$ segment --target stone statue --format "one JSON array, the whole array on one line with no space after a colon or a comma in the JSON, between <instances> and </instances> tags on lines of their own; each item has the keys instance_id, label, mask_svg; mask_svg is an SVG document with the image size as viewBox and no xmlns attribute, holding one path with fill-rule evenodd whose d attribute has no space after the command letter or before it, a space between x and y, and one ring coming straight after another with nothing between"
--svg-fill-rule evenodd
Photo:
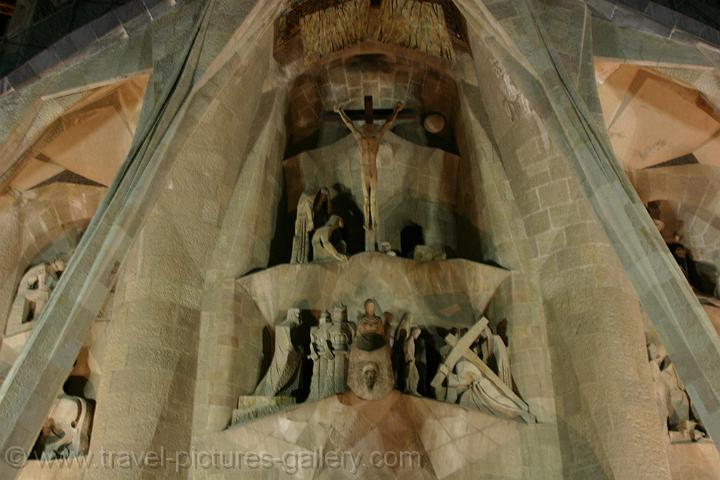
<instances>
[{"instance_id":1,"label":"stone statue","mask_svg":"<svg viewBox=\"0 0 720 480\"><path fill-rule=\"evenodd\" d=\"M328 375L330 364L334 358L330 343L330 316L328 312L322 312L320 316L318 327L312 327L310 331L310 357L313 361L313 370L310 390L309 399L314 400L325 398L334 394L333 377Z\"/></svg>"},{"instance_id":2,"label":"stone statue","mask_svg":"<svg viewBox=\"0 0 720 480\"><path fill-rule=\"evenodd\" d=\"M391 356L396 379L396 388L401 391L407 391L407 367L405 349L405 343L410 335L410 331L414 325L413 315L408 311L403 316L394 333Z\"/></svg>"},{"instance_id":3,"label":"stone statue","mask_svg":"<svg viewBox=\"0 0 720 480\"><path fill-rule=\"evenodd\" d=\"M395 106L393 113L381 127L367 122L360 128L356 127L353 122L339 106L335 104L334 111L339 114L343 122L351 132L358 143L361 151L361 166L364 203L364 226L366 230L374 230L378 223L378 215L376 199L376 194L378 178L377 157L381 140L388 130L392 127L403 107L403 103L399 102Z\"/></svg>"},{"instance_id":4,"label":"stone statue","mask_svg":"<svg viewBox=\"0 0 720 480\"><path fill-rule=\"evenodd\" d=\"M509 418L527 418L528 412L519 406L499 389L496 384L489 380L473 362L463 358L456 364L453 372L446 371L447 377L448 394L446 401L488 411L492 414ZM447 369L445 365L441 363L440 369Z\"/></svg>"},{"instance_id":5,"label":"stone statue","mask_svg":"<svg viewBox=\"0 0 720 480\"><path fill-rule=\"evenodd\" d=\"M256 388L254 395L265 396L275 396L279 394L289 395L296 386L301 361L301 357L292 343L291 336L292 330L300 325L300 309L293 308L288 310L286 320L275 327L274 350L272 361L265 375Z\"/></svg>"},{"instance_id":6,"label":"stone statue","mask_svg":"<svg viewBox=\"0 0 720 480\"><path fill-rule=\"evenodd\" d=\"M341 393L347 391L347 375L349 358L348 357L353 338L353 334L352 327L347 318L347 307L341 303L338 303L333 307L332 322L329 328L329 337L331 349L333 354L332 367L332 376L334 393Z\"/></svg>"},{"instance_id":7,"label":"stone statue","mask_svg":"<svg viewBox=\"0 0 720 480\"><path fill-rule=\"evenodd\" d=\"M499 377L508 387L512 388L512 380L508 353L506 345L500 336L493 333L489 326L486 326L479 337L486 341L482 345L481 349L483 361L487 364L489 359L493 359L497 367L497 373Z\"/></svg>"},{"instance_id":8,"label":"stone statue","mask_svg":"<svg viewBox=\"0 0 720 480\"><path fill-rule=\"evenodd\" d=\"M406 391L411 394L418 396L421 396L418 392L418 385L420 381L420 375L416 361L416 341L420 338L421 331L419 327L412 327L409 334L404 343L406 382Z\"/></svg>"},{"instance_id":9,"label":"stone statue","mask_svg":"<svg viewBox=\"0 0 720 480\"><path fill-rule=\"evenodd\" d=\"M527 118L531 114L532 109L527 99L523 94L516 86L509 75L499 61L493 60L492 65L494 73L500 81L500 89L504 97L503 102L507 109L510 120L514 122L518 118L523 117Z\"/></svg>"},{"instance_id":10,"label":"stone statue","mask_svg":"<svg viewBox=\"0 0 720 480\"><path fill-rule=\"evenodd\" d=\"M58 259L52 262L39 264L29 269L22 278L18 290L8 321L8 325L18 325L36 320L40 315L48 301L51 293L57 284L65 268L64 260Z\"/></svg>"},{"instance_id":11,"label":"stone statue","mask_svg":"<svg viewBox=\"0 0 720 480\"><path fill-rule=\"evenodd\" d=\"M374 350L387 344L388 337L387 327L383 318L376 314L379 310L377 303L374 299L367 299L364 303L364 312L359 318L357 330L357 337L356 341L358 348L368 351Z\"/></svg>"},{"instance_id":12,"label":"stone statue","mask_svg":"<svg viewBox=\"0 0 720 480\"><path fill-rule=\"evenodd\" d=\"M520 417L529 423L535 423L535 418L529 411L528 405L514 393L512 389L500 378L472 351L471 347L477 339L487 328L488 320L483 317L459 339L450 333L444 338L452 348L443 360L431 384L435 391L437 399L453 403L459 403L488 411L494 414L510 418Z\"/></svg>"},{"instance_id":13,"label":"stone statue","mask_svg":"<svg viewBox=\"0 0 720 480\"><path fill-rule=\"evenodd\" d=\"M692 411L690 400L676 369L670 360L664 347L658 345L648 340L648 354L656 390L657 401L661 417L670 436L671 442L696 441L705 437L705 433L697 427L703 428Z\"/></svg>"},{"instance_id":14,"label":"stone statue","mask_svg":"<svg viewBox=\"0 0 720 480\"><path fill-rule=\"evenodd\" d=\"M90 404L83 398L65 395L60 395L53 403L49 414L43 425L37 446L40 452L42 460L47 460L76 457L87 453L89 446L89 433L92 413Z\"/></svg>"},{"instance_id":15,"label":"stone statue","mask_svg":"<svg viewBox=\"0 0 720 480\"><path fill-rule=\"evenodd\" d=\"M332 234L337 230L344 227L344 223L341 217L337 215L332 215L326 224L316 230L312 238L313 253L315 262L320 262L334 260L347 262L348 258L345 254L339 253L331 241Z\"/></svg>"},{"instance_id":16,"label":"stone statue","mask_svg":"<svg viewBox=\"0 0 720 480\"><path fill-rule=\"evenodd\" d=\"M379 251L389 256L397 257L397 252L394 251L390 242L381 242L379 245Z\"/></svg>"},{"instance_id":17,"label":"stone statue","mask_svg":"<svg viewBox=\"0 0 720 480\"><path fill-rule=\"evenodd\" d=\"M315 221L325 222L331 210L331 204L330 193L327 188L322 188L318 191L306 191L302 193L298 202L292 251L291 263L296 264L305 264L309 262L310 242L310 234L315 228Z\"/></svg>"},{"instance_id":18,"label":"stone statue","mask_svg":"<svg viewBox=\"0 0 720 480\"><path fill-rule=\"evenodd\" d=\"M383 398L393 390L395 383L390 348L388 340L389 336L388 326L383 318L378 315L379 309L374 299L367 299L364 304L364 313L359 316L356 334L350 352L348 376L348 386L352 392L361 398L371 400Z\"/></svg>"}]
</instances>

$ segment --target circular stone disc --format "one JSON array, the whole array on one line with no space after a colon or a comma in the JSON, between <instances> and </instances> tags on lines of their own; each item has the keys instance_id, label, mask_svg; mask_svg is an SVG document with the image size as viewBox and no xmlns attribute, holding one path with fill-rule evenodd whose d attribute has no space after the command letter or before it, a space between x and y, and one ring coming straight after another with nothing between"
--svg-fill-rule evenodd
<instances>
[{"instance_id":1,"label":"circular stone disc","mask_svg":"<svg viewBox=\"0 0 720 480\"><path fill-rule=\"evenodd\" d=\"M438 113L431 113L425 117L423 124L424 128L430 133L435 134L442 132L446 126L446 121L444 116Z\"/></svg>"}]
</instances>

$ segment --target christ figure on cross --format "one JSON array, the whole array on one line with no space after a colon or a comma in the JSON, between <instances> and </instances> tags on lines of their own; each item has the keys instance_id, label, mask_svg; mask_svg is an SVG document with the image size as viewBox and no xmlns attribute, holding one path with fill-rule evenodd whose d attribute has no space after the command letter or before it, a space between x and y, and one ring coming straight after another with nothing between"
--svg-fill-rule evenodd
<instances>
[{"instance_id":1,"label":"christ figure on cross","mask_svg":"<svg viewBox=\"0 0 720 480\"><path fill-rule=\"evenodd\" d=\"M394 111L382 126L378 126L372 123L372 119L366 119L365 124L358 128L344 111L338 105L334 105L334 111L339 114L343 122L351 132L359 144L361 152L361 169L364 200L364 230L374 230L378 223L377 214L376 194L378 177L377 158L380 143L384 135L392 126L403 108L403 102L398 102L395 106Z\"/></svg>"}]
</instances>

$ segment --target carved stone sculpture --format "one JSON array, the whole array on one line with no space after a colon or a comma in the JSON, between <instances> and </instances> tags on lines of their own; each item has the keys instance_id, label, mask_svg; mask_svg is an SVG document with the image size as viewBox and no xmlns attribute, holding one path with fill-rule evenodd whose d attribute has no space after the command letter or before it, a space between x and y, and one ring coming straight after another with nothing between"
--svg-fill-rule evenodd
<instances>
[{"instance_id":1,"label":"carved stone sculpture","mask_svg":"<svg viewBox=\"0 0 720 480\"><path fill-rule=\"evenodd\" d=\"M302 193L298 202L292 251L291 263L296 264L304 264L309 262L310 244L310 234L315 228L316 221L324 222L331 210L330 191L326 188L322 188L318 191L307 191Z\"/></svg>"},{"instance_id":2,"label":"carved stone sculpture","mask_svg":"<svg viewBox=\"0 0 720 480\"><path fill-rule=\"evenodd\" d=\"M24 323L30 322L38 318L48 301L51 293L57 284L61 275L65 268L64 260L59 259L52 262L40 264L29 269L21 279L8 321L8 327L16 327Z\"/></svg>"},{"instance_id":3,"label":"carved stone sculpture","mask_svg":"<svg viewBox=\"0 0 720 480\"><path fill-rule=\"evenodd\" d=\"M349 360L349 353L351 345L353 341L353 333L351 325L348 321L347 316L347 310L345 305L338 303L333 307L332 322L329 328L329 337L331 349L334 356L331 365L332 374L333 386L333 393L341 393L347 390L347 375Z\"/></svg>"},{"instance_id":4,"label":"carved stone sculpture","mask_svg":"<svg viewBox=\"0 0 720 480\"><path fill-rule=\"evenodd\" d=\"M481 333L481 338L485 338L485 342L482 346L482 358L486 365L491 357L497 366L497 372L499 377L508 387L512 388L512 380L509 360L509 356L506 345L500 336L493 333L488 325Z\"/></svg>"},{"instance_id":5,"label":"carved stone sculpture","mask_svg":"<svg viewBox=\"0 0 720 480\"><path fill-rule=\"evenodd\" d=\"M520 417L529 423L534 423L535 417L529 412L529 408L525 402L517 396L509 386L492 371L471 349L476 340L485 330L488 324L487 319L483 317L458 340L453 334L447 334L446 341L452 348L442 362L432 383L438 399L453 403L457 402L470 406L487 410L494 414L510 418Z\"/></svg>"},{"instance_id":6,"label":"carved stone sculpture","mask_svg":"<svg viewBox=\"0 0 720 480\"><path fill-rule=\"evenodd\" d=\"M381 399L391 392L395 384L388 338L389 334L387 325L383 318L378 315L378 308L374 299L367 299L364 304L364 312L359 318L355 340L351 346L348 377L348 386L352 392L361 398L370 400Z\"/></svg>"},{"instance_id":7,"label":"carved stone sculpture","mask_svg":"<svg viewBox=\"0 0 720 480\"><path fill-rule=\"evenodd\" d=\"M405 349L405 343L410 335L410 331L414 325L414 320L411 313L407 312L403 316L394 333L392 349L392 361L396 379L396 388L401 391L407 391L407 367Z\"/></svg>"},{"instance_id":8,"label":"carved stone sculpture","mask_svg":"<svg viewBox=\"0 0 720 480\"><path fill-rule=\"evenodd\" d=\"M322 399L334 394L333 376L328 375L330 365L334 358L330 342L330 316L328 312L322 312L320 317L318 327L311 327L310 336L311 340L310 347L310 357L313 361L313 370L309 398L311 400Z\"/></svg>"},{"instance_id":9,"label":"carved stone sculpture","mask_svg":"<svg viewBox=\"0 0 720 480\"><path fill-rule=\"evenodd\" d=\"M87 453L89 445L89 434L92 414L90 404L82 398L73 396L61 395L54 401L49 414L42 428L38 446L41 453L41 459L48 460L63 458L69 458L83 455Z\"/></svg>"},{"instance_id":10,"label":"carved stone sculpture","mask_svg":"<svg viewBox=\"0 0 720 480\"><path fill-rule=\"evenodd\" d=\"M419 396L418 387L420 380L420 375L416 361L416 341L420 338L421 331L419 327L413 327L410 331L410 335L406 338L404 346L406 378L406 391L411 394Z\"/></svg>"},{"instance_id":11,"label":"carved stone sculpture","mask_svg":"<svg viewBox=\"0 0 720 480\"><path fill-rule=\"evenodd\" d=\"M314 260L316 262L321 262L334 260L339 261L347 261L348 257L337 251L331 240L332 234L337 230L344 227L344 223L341 217L337 215L332 215L328 221L324 226L317 229L313 235L312 241Z\"/></svg>"},{"instance_id":12,"label":"carved stone sculpture","mask_svg":"<svg viewBox=\"0 0 720 480\"><path fill-rule=\"evenodd\" d=\"M532 109L527 99L521 91L514 84L510 76L505 70L498 60L494 60L492 66L495 74L500 81L500 89L504 97L503 102L507 109L510 120L514 122L516 119L530 116Z\"/></svg>"},{"instance_id":13,"label":"carved stone sculpture","mask_svg":"<svg viewBox=\"0 0 720 480\"><path fill-rule=\"evenodd\" d=\"M265 375L256 388L254 394L262 396L275 396L279 394L289 395L296 386L301 361L301 357L292 343L291 336L292 329L300 325L300 309L294 308L288 310L286 321L275 327L274 350L272 361Z\"/></svg>"},{"instance_id":14,"label":"carved stone sculpture","mask_svg":"<svg viewBox=\"0 0 720 480\"><path fill-rule=\"evenodd\" d=\"M367 123L358 129L353 122L337 104L334 108L335 112L339 114L342 120L358 143L361 151L361 168L364 203L364 225L366 230L374 230L378 224L378 214L376 196L378 178L377 157L381 140L386 133L392 126L403 107L402 103L398 102L392 114L382 126Z\"/></svg>"},{"instance_id":15,"label":"carved stone sculpture","mask_svg":"<svg viewBox=\"0 0 720 480\"><path fill-rule=\"evenodd\" d=\"M705 437L704 432L697 427L703 428L701 424L696 421L692 411L689 397L675 367L670 360L664 348L649 341L647 346L651 368L655 382L657 394L657 401L661 417L665 422L672 442L695 441Z\"/></svg>"},{"instance_id":16,"label":"carved stone sculpture","mask_svg":"<svg viewBox=\"0 0 720 480\"><path fill-rule=\"evenodd\" d=\"M356 343L359 348L366 351L370 351L379 348L388 343L388 329L383 318L377 314L379 310L377 303L374 299L367 299L364 303L364 312L360 317L358 322Z\"/></svg>"}]
</instances>

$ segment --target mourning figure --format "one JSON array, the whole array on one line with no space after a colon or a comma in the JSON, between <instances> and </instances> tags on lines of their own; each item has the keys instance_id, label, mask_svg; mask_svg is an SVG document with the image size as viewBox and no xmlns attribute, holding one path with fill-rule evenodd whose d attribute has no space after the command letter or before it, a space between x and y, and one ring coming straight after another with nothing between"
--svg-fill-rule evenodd
<instances>
[{"instance_id":1,"label":"mourning figure","mask_svg":"<svg viewBox=\"0 0 720 480\"><path fill-rule=\"evenodd\" d=\"M292 342L292 330L300 325L300 309L294 308L288 310L286 321L275 327L274 350L272 361L265 375L256 388L254 394L263 396L288 395L297 387L298 374L301 362L301 357Z\"/></svg>"},{"instance_id":2,"label":"mourning figure","mask_svg":"<svg viewBox=\"0 0 720 480\"><path fill-rule=\"evenodd\" d=\"M332 236L335 231L344 227L344 223L341 217L337 215L332 215L326 224L315 231L312 238L313 254L315 262L338 261L347 261L348 257L344 254L338 252L335 246L332 242Z\"/></svg>"},{"instance_id":3,"label":"mourning figure","mask_svg":"<svg viewBox=\"0 0 720 480\"><path fill-rule=\"evenodd\" d=\"M318 191L306 191L302 193L298 202L292 250L291 263L296 264L305 264L309 262L311 233L315 230L316 221L322 225L327 219L331 211L331 199L329 190L326 188L322 188Z\"/></svg>"}]
</instances>

